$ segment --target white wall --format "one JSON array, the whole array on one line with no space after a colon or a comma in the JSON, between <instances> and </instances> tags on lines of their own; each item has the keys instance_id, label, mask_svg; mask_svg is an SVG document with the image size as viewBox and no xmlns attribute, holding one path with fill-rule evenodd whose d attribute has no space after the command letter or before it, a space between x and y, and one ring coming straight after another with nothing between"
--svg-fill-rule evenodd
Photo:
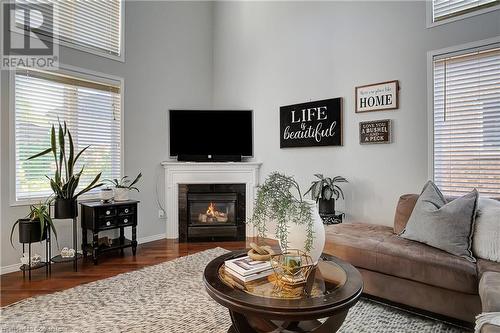
<instances>
[{"instance_id":1,"label":"white wall","mask_svg":"<svg viewBox=\"0 0 500 333\"><path fill-rule=\"evenodd\" d=\"M397 198L404 193L418 193L427 179L427 116L426 51L488 38L500 35L500 11L474 17L429 29L425 27L425 2L221 2L216 4L214 19L214 107L242 107L255 109L255 158L263 163L261 177L276 169L295 176L305 189L317 171L332 176L341 175L350 179L344 208L350 220L392 225ZM344 147L298 148L279 149L279 106L334 97L344 97ZM354 113L354 86L397 79L400 83L400 107L397 111L374 112L359 115ZM394 119L394 143L387 145L359 145L358 122L386 118Z\"/></svg>"},{"instance_id":2,"label":"white wall","mask_svg":"<svg viewBox=\"0 0 500 333\"><path fill-rule=\"evenodd\" d=\"M167 136L166 115L168 108L185 107L205 107L211 104L212 84L212 23L213 5L208 2L127 2L125 8L125 63L106 59L82 52L64 48L61 49L61 59L63 63L119 76L125 78L124 125L124 140L125 174L134 175L141 171L144 176L139 186L141 193L131 195L140 201L138 238L165 234L165 220L159 220L155 196L156 183L163 184L163 171L159 163L167 158L166 146ZM17 263L20 255L20 245L14 250L9 243L10 229L15 220L26 215L28 211L28 207L10 207L8 201L11 182L9 175L10 162L8 156L9 148L8 73L2 70L1 111L1 222L1 267ZM60 246L71 246L71 230L69 222L56 221ZM160 196L164 192L160 187ZM45 253L38 249L39 254Z\"/></svg>"}]
</instances>

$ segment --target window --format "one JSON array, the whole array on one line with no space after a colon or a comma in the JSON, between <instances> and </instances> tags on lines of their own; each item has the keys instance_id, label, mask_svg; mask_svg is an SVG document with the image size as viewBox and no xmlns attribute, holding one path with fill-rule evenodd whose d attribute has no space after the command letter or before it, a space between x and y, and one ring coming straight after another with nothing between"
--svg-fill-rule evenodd
<instances>
[{"instance_id":1,"label":"window","mask_svg":"<svg viewBox=\"0 0 500 333\"><path fill-rule=\"evenodd\" d=\"M48 1L53 4L53 25L48 25L54 29L54 38L71 46L82 47L88 50L113 56L121 56L121 36L122 4L120 0L74 1L64 0ZM25 5L29 7L30 3L43 2L40 0L17 0L15 5L21 8ZM22 25L24 21L22 16L24 11L16 11L16 22ZM35 23L42 23L35 20L41 20L41 16L33 15L30 20Z\"/></svg>"},{"instance_id":2,"label":"window","mask_svg":"<svg viewBox=\"0 0 500 333\"><path fill-rule=\"evenodd\" d=\"M73 138L75 150L79 151L88 145L91 147L77 160L77 171L85 164L85 169L80 182L81 187L90 182L96 174L102 171L102 179L112 179L121 176L121 87L119 82L114 83L85 80L78 77L31 70L18 70L15 74L14 93L15 171L15 201L22 201L38 199L52 194L49 183L45 175L54 175L55 167L51 154L27 162L28 157L49 147L50 143L49 135L51 126L59 121L66 121Z\"/></svg>"},{"instance_id":3,"label":"window","mask_svg":"<svg viewBox=\"0 0 500 333\"><path fill-rule=\"evenodd\" d=\"M495 6L500 4L500 0L459 0L461 1L453 0L432 0L432 22L442 21L443 20L462 15L490 7Z\"/></svg>"},{"instance_id":4,"label":"window","mask_svg":"<svg viewBox=\"0 0 500 333\"><path fill-rule=\"evenodd\" d=\"M483 195L495 197L500 197L500 44L486 49L478 49L459 54L437 57L433 58L433 78L434 82L433 91L433 126L434 130L433 139L433 173L436 184L448 195L459 196L475 188Z\"/></svg>"}]
</instances>

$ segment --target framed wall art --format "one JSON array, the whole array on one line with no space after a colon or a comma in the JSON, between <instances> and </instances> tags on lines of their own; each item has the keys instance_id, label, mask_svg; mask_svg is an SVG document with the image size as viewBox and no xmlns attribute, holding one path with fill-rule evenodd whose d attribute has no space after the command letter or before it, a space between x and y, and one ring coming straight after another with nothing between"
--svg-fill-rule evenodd
<instances>
[{"instance_id":1,"label":"framed wall art","mask_svg":"<svg viewBox=\"0 0 500 333\"><path fill-rule=\"evenodd\" d=\"M343 144L342 137L342 98L335 98L285 106L280 107L280 148L297 147L330 146L340 146Z\"/></svg>"},{"instance_id":2,"label":"framed wall art","mask_svg":"<svg viewBox=\"0 0 500 333\"><path fill-rule=\"evenodd\" d=\"M392 142L392 120L388 119L383 120L369 121L359 123L359 132L360 144L387 144Z\"/></svg>"},{"instance_id":3,"label":"framed wall art","mask_svg":"<svg viewBox=\"0 0 500 333\"><path fill-rule=\"evenodd\" d=\"M399 82L396 80L384 82L355 87L355 112L358 113L374 111L378 111L398 109L399 107Z\"/></svg>"}]
</instances>

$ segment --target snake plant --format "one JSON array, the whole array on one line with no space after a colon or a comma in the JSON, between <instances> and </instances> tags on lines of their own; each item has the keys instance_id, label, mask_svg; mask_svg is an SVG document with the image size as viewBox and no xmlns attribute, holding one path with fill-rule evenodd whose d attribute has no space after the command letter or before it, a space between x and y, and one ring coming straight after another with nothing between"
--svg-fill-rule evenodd
<instances>
[{"instance_id":1,"label":"snake plant","mask_svg":"<svg viewBox=\"0 0 500 333\"><path fill-rule=\"evenodd\" d=\"M81 170L75 173L75 166L80 156L91 146L87 146L75 155L74 143L70 132L65 121L63 126L59 122L57 138L55 126L52 125L50 136L50 140L51 146L43 151L28 158L28 161L47 154L52 153L55 162L56 170L53 178L46 176L50 181L50 185L57 199L75 199L79 196L95 188L102 186L104 183L98 183L102 173L97 174L91 183L75 194L77 188L78 188L81 176L85 170L83 165Z\"/></svg>"}]
</instances>

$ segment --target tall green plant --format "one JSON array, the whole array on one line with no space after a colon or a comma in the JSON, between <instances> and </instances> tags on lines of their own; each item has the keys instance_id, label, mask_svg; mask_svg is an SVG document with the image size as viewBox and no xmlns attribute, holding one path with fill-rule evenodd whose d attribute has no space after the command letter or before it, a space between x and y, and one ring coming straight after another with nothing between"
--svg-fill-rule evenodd
<instances>
[{"instance_id":1,"label":"tall green plant","mask_svg":"<svg viewBox=\"0 0 500 333\"><path fill-rule=\"evenodd\" d=\"M79 196L95 188L103 185L103 183L97 183L101 177L101 173L95 176L91 183L75 194L77 188L84 170L84 165L79 172L74 173L75 166L79 158L90 146L87 146L75 155L74 143L70 132L65 121L63 126L59 122L57 138L55 126L52 125L50 136L51 147L43 151L28 158L30 160L52 153L55 162L56 170L53 178L46 176L50 181L50 185L56 197L60 199L75 199ZM68 147L66 148L66 141Z\"/></svg>"},{"instance_id":2,"label":"tall green plant","mask_svg":"<svg viewBox=\"0 0 500 333\"><path fill-rule=\"evenodd\" d=\"M311 209L311 204L304 200L299 187L294 178L277 172L273 172L258 189L253 214L249 221L257 229L259 237L266 237L267 225L269 221L276 221L276 236L285 252L288 247L288 229L289 223L294 223L298 225L305 225L306 231L306 238L304 246L304 251L309 252L312 248L314 236L313 225L314 222ZM291 192L296 192L296 196Z\"/></svg>"},{"instance_id":3,"label":"tall green plant","mask_svg":"<svg viewBox=\"0 0 500 333\"><path fill-rule=\"evenodd\" d=\"M323 174L314 174L320 180L313 181L311 186L308 190L304 195L307 195L310 191L312 200L319 201L320 199L329 200L335 196L335 200L338 200L341 195L344 200L344 194L341 188L334 183L348 182L344 177L338 176L332 178L328 177L324 177Z\"/></svg>"}]
</instances>

